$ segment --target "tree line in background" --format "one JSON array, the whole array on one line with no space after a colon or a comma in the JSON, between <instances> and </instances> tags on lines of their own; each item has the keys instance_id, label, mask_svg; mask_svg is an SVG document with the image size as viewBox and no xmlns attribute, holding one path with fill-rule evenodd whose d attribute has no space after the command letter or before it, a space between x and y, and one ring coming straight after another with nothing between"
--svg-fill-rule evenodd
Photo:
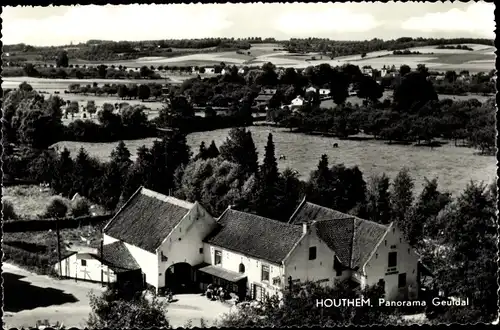
<instances>
[{"instance_id":1,"label":"tree line in background","mask_svg":"<svg viewBox=\"0 0 500 330\"><path fill-rule=\"evenodd\" d=\"M360 54L366 54L371 52L387 50L391 51L398 50L402 50L415 47L432 46L440 46L454 44L480 44L494 46L494 41L490 39L468 38L441 39L431 38L419 38L403 37L398 39L388 40L384 40L376 38L371 40L359 41L339 41L320 38L291 39L282 43L283 47L290 52L297 53L317 52L323 54L331 56L332 59L339 56L344 56Z\"/></svg>"},{"instance_id":2,"label":"tree line in background","mask_svg":"<svg viewBox=\"0 0 500 330\"><path fill-rule=\"evenodd\" d=\"M271 43L281 47L292 53L318 52L333 57L360 54L384 50L401 50L414 47L429 46L436 46L441 47L452 44L475 44L494 45L493 40L489 39L467 38L444 39L424 38L414 38L406 37L390 40L375 39L362 41L338 41L322 38L305 38L301 39L293 38L287 41L268 38L254 37L250 38L216 38L144 41L118 41L90 40L86 43L81 43L77 45L72 45L45 47L37 47L25 44L5 45L4 52L8 52L13 57L22 58L35 53L37 61L52 61L61 57L64 49L68 56L82 60L98 61L103 60L121 60L134 59L145 56L171 56L176 49L175 56L186 54L205 49L210 52L242 49L247 50L251 48L251 44Z\"/></svg>"},{"instance_id":3,"label":"tree line in background","mask_svg":"<svg viewBox=\"0 0 500 330\"><path fill-rule=\"evenodd\" d=\"M5 52L9 52L12 57L20 56L35 55L36 60L41 61L53 61L62 56L66 56L82 60L93 61L128 60L146 56L163 56L167 57L185 55L202 51L208 52L247 49L251 47L250 43L260 43L265 42L260 38L239 39L229 38L207 38L205 39L163 40L149 41L118 41L90 40L86 43L81 43L77 45L56 46L46 47L37 47L25 44L7 45L4 48ZM273 39L267 39L269 42Z\"/></svg>"},{"instance_id":4,"label":"tree line in background","mask_svg":"<svg viewBox=\"0 0 500 330\"><path fill-rule=\"evenodd\" d=\"M231 130L227 139L219 148L212 142L208 147L203 142L194 158L183 133L177 132L155 142L151 148L140 147L135 161L130 160L130 152L122 141L111 154L110 161L103 163L91 157L82 148L74 159L65 149L58 155L45 151L32 156L30 161L24 164L27 175L36 180L50 182L53 191L67 197L77 193L110 210L116 210L141 186L191 201L199 201L213 216L219 216L229 205L236 209L283 221L287 221L304 196L311 202L383 224L395 222L412 245L416 248L436 274L435 287L445 290L447 295L469 298L471 305L467 307L449 307L438 313L433 312L429 317L443 322L457 322L487 320L496 312L493 304L496 300L495 225L496 186L488 186L471 182L460 196L454 197L448 193L439 191L436 179L428 180L420 194L415 197L413 179L405 168L391 181L385 174L365 179L357 166L347 167L342 164L330 165L324 154L307 181L301 181L293 168L279 171L274 149L273 136L269 135L262 163L258 161L258 156L251 132L242 127ZM226 322L251 322L243 314ZM295 322L283 316L282 322ZM475 281L483 283L478 287ZM331 294L327 289L323 294Z\"/></svg>"}]
</instances>

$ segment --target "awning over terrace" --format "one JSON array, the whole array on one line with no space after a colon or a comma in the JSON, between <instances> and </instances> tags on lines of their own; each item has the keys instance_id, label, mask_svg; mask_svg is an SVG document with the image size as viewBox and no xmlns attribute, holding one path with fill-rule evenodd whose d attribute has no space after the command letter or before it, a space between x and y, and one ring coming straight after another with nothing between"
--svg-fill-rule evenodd
<instances>
[{"instance_id":1,"label":"awning over terrace","mask_svg":"<svg viewBox=\"0 0 500 330\"><path fill-rule=\"evenodd\" d=\"M247 277L247 276L242 274L226 270L222 268L217 266L209 265L199 269L199 271L208 274L225 280L230 282L235 283Z\"/></svg>"}]
</instances>

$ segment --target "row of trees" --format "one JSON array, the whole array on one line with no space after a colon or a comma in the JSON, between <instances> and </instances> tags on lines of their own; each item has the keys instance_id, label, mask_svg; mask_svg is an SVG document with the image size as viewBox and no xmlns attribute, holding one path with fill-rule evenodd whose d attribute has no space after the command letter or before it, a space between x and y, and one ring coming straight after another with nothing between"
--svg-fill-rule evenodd
<instances>
[{"instance_id":1,"label":"row of trees","mask_svg":"<svg viewBox=\"0 0 500 330\"><path fill-rule=\"evenodd\" d=\"M94 67L87 67L85 64L80 67L78 65L66 67L55 67L51 65L34 65L31 63L26 63L21 67L7 67L2 74L6 77L26 76L31 77L53 79L67 79L71 78L76 79L161 79L161 77L153 68L142 66L139 71L124 67L119 68L114 66L99 65ZM183 67L176 67L175 70L191 71L191 68Z\"/></svg>"},{"instance_id":2,"label":"row of trees","mask_svg":"<svg viewBox=\"0 0 500 330\"><path fill-rule=\"evenodd\" d=\"M419 38L404 37L393 40L384 40L376 38L371 40L359 41L336 41L328 39L319 38L291 39L282 43L284 48L291 52L298 52L302 53L309 52L317 52L329 55L333 58L341 56L353 55L385 50L398 50L432 45L469 44L481 44L493 46L494 42L490 39L466 38L443 39L427 38Z\"/></svg>"},{"instance_id":3,"label":"row of trees","mask_svg":"<svg viewBox=\"0 0 500 330\"><path fill-rule=\"evenodd\" d=\"M92 85L88 84L84 86L77 84L70 84L67 93L81 94L85 95L89 94L93 94L97 96L104 95L108 96L115 95L123 100L124 99L140 99L144 101L152 97L159 99L162 95L162 85L158 83L140 84L103 84L103 86L99 86L95 81Z\"/></svg>"},{"instance_id":4,"label":"row of trees","mask_svg":"<svg viewBox=\"0 0 500 330\"><path fill-rule=\"evenodd\" d=\"M429 101L421 108L413 107L406 112L399 111L395 108L386 108L382 105L364 107L348 105L342 106L332 109L324 109L317 107L304 107L301 112L292 112L284 110L275 113L273 119L284 127L306 133L319 132L333 134L344 138L362 132L390 142L425 142L430 145L436 139L443 138L455 141L455 146L460 141L478 149L483 153L494 153L496 139L495 120L495 102L492 98L484 104L475 99L464 101L452 101L447 99L439 101L435 100Z\"/></svg>"}]
</instances>

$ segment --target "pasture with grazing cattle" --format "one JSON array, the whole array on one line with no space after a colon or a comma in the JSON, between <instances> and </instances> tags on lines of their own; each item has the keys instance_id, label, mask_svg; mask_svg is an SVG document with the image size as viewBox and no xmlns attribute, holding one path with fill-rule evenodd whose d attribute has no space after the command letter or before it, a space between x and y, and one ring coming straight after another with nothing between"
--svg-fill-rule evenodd
<instances>
[{"instance_id":1,"label":"pasture with grazing cattle","mask_svg":"<svg viewBox=\"0 0 500 330\"><path fill-rule=\"evenodd\" d=\"M333 138L292 133L282 129L262 127L250 127L261 161L263 156L268 133L273 133L277 159L281 155L285 155L287 159L277 161L281 170L289 167L298 171L302 179L306 179L312 169L316 168L318 162L322 154L327 154L331 164L343 163L347 166L353 166L358 165L365 176L365 181L370 176L385 173L392 178L404 167L408 167L416 183L415 188L419 193L425 182L425 176L429 179L437 177L441 189L449 191L456 195L462 191L470 180L483 181L488 184L494 181L496 173L496 167L493 156L478 156L472 148L456 147L451 143L435 148L416 146L390 145L382 141L370 140L341 140ZM85 148L89 154L104 161L109 161L110 152L116 147L117 143L90 143L63 141L56 144L61 148L65 147L69 149L73 158L81 147ZM208 145L213 139L218 147L226 140L229 129L221 129L207 132L192 133L187 136L187 141L195 155L199 146L203 140ZM131 153L134 160L137 148L143 145L150 147L155 139L150 138L146 139L124 141ZM339 148L333 148L333 143L338 143Z\"/></svg>"}]
</instances>

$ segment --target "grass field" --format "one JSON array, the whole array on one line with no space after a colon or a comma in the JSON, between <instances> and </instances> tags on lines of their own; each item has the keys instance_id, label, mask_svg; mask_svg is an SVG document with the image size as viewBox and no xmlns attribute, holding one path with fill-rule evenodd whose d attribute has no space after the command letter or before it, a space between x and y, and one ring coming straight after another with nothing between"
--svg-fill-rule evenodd
<instances>
[{"instance_id":1,"label":"grass field","mask_svg":"<svg viewBox=\"0 0 500 330\"><path fill-rule=\"evenodd\" d=\"M446 99L450 99L454 101L463 101L473 99L477 99L479 102L484 103L495 95L484 95L478 94L458 95L454 95L438 94L438 98L441 100ZM364 100L356 96L348 96L347 101L354 105L357 104L362 105ZM321 102L321 107L326 108L335 108L336 104L330 99ZM380 101L387 99L392 100L393 95L393 91L389 90L383 91L383 95L380 99Z\"/></svg>"},{"instance_id":2,"label":"grass field","mask_svg":"<svg viewBox=\"0 0 500 330\"><path fill-rule=\"evenodd\" d=\"M496 176L496 167L494 157L477 155L475 150L468 148L456 147L451 143L438 148L393 145L389 145L382 141L369 140L367 141L345 140L291 133L279 128L253 127L251 129L260 159L263 155L268 133L273 133L277 156L282 154L286 156L286 160L279 160L280 170L289 167L297 170L303 179L307 178L310 172L316 167L321 155L325 152L329 157L330 163L343 163L349 166L358 165L365 175L365 179L369 176L385 172L392 179L402 167L408 167L416 183L416 190L420 192L425 182L424 177L431 179L437 177L441 189L450 191L455 194L461 192L470 180L492 182ZM80 147L84 147L91 155L107 161L112 150L116 147L117 143L92 143L70 142L59 142L60 146L67 147L74 156ZM229 128L207 132L193 133L188 136L188 142L195 154L201 142L210 143L213 139L219 147L227 137ZM143 145L151 146L154 139L150 138L125 142L131 153L135 154L138 147ZM339 148L334 149L330 146L335 142L339 144Z\"/></svg>"},{"instance_id":3,"label":"grass field","mask_svg":"<svg viewBox=\"0 0 500 330\"><path fill-rule=\"evenodd\" d=\"M2 187L2 191L3 199L11 202L17 215L23 218L35 218L44 212L54 196L50 191L40 191L40 187L35 185L23 185L19 186Z\"/></svg>"},{"instance_id":4,"label":"grass field","mask_svg":"<svg viewBox=\"0 0 500 330\"><path fill-rule=\"evenodd\" d=\"M17 186L2 187L2 193L4 201L9 201L13 204L15 212L20 218L27 219L33 219L37 218L44 213L47 207L56 196L49 191L41 191L39 185L21 185ZM104 210L98 206L93 210L98 214L105 214ZM69 199L57 196L67 202L67 206L71 206L71 202Z\"/></svg>"}]
</instances>

